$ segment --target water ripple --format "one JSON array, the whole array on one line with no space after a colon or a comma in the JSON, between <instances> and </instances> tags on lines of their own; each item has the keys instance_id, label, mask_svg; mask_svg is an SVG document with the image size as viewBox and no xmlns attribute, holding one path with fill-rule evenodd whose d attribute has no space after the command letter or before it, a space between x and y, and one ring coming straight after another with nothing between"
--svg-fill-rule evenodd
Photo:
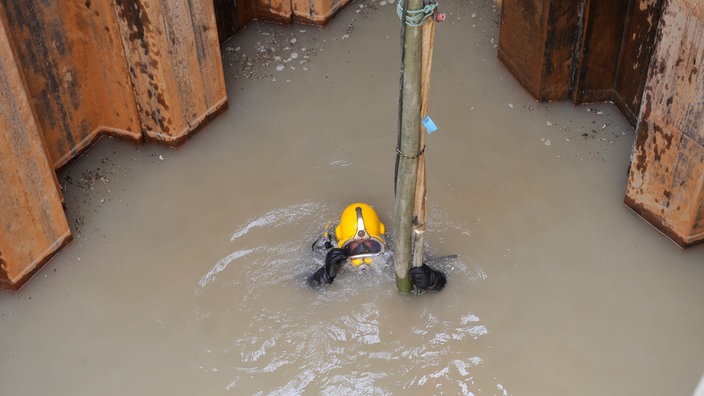
<instances>
[{"instance_id":1,"label":"water ripple","mask_svg":"<svg viewBox=\"0 0 704 396\"><path fill-rule=\"evenodd\" d=\"M496 382L496 373L482 372L484 361L482 357L490 331L477 314L466 308L448 308L439 298L448 294L432 296L399 296L395 289L392 255L389 251L371 268L344 267L333 284L317 291L307 288L305 278L322 264L323 257L310 253L310 242L317 237L316 225L325 224L325 215L335 212L322 204L304 203L270 211L252 220L232 233L233 250L215 263L200 279L196 317L212 336L199 367L218 368L207 373L220 378L226 391L262 395L296 395L305 393L389 395L400 389L426 394L455 394L472 395L494 387L508 395L506 388ZM480 282L486 277L480 267L471 267L456 257L432 261L434 265L463 282ZM266 238L258 238L250 232L257 228L265 232Z\"/></svg>"}]
</instances>

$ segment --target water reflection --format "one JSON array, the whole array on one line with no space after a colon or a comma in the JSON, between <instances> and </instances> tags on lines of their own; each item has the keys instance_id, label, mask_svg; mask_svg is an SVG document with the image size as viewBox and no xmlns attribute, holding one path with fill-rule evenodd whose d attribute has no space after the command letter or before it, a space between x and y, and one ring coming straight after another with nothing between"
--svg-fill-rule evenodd
<instances>
[{"instance_id":1,"label":"water reflection","mask_svg":"<svg viewBox=\"0 0 704 396\"><path fill-rule=\"evenodd\" d=\"M311 243L337 211L321 203L305 203L272 210L237 227L231 237L232 251L217 262L200 278L196 292L198 322L209 329L201 333L215 335L207 341L208 348L199 367L204 371L217 374L225 389L234 393L271 394L299 394L312 391L330 395L346 393L373 395L392 394L401 389L438 394L478 394L484 391L501 394L510 394L492 373L482 372L490 331L471 307L452 300L452 286L463 288L487 278L481 268L471 268L453 255L433 260L432 264L449 274L450 286L444 292L422 296L401 296L396 291L391 253L384 253L381 264L361 270L346 266L332 285L313 291L306 286L305 278L323 263L323 255L310 250ZM469 235L468 231L449 222L432 225L435 232ZM254 246L263 240L270 240L270 246ZM443 214L431 209L431 215L441 219Z\"/></svg>"}]
</instances>

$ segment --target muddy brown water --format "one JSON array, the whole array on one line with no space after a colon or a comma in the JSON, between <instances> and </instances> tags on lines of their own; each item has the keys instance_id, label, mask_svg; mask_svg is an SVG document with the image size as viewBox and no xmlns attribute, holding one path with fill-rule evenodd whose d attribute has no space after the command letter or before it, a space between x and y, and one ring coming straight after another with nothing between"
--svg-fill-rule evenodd
<instances>
[{"instance_id":1,"label":"muddy brown water","mask_svg":"<svg viewBox=\"0 0 704 396\"><path fill-rule=\"evenodd\" d=\"M362 201L372 204L391 229L398 93L399 29L394 3L369 1L352 3L324 28L253 23L222 47L231 107L178 149L101 139L86 155L59 173L75 238L18 293L0 295L0 393L4 395L383 394L552 395L691 395L704 371L704 251L702 246L683 251L622 205L634 131L611 104L536 103L496 59L499 10L491 1L455 1L441 4L449 19L437 28L429 111L440 129L427 137L429 204L427 247L430 262L448 274L449 284L441 293L413 296L396 293L390 256L368 271L344 269L332 286L316 292L305 287L305 278L323 262L310 248L310 244L347 203ZM454 253L457 259L438 259Z\"/></svg>"}]
</instances>

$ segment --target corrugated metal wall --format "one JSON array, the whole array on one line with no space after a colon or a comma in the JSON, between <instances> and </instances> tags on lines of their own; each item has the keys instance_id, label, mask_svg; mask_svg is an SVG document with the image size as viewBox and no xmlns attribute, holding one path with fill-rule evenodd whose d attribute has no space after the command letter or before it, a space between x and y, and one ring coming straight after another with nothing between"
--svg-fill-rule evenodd
<instances>
[{"instance_id":1,"label":"corrugated metal wall","mask_svg":"<svg viewBox=\"0 0 704 396\"><path fill-rule=\"evenodd\" d=\"M704 2L688 0L576 0L568 2L553 0L503 0L499 48L499 57L528 91L540 100L570 100L576 103L599 101L613 101L636 128L636 139L625 199L627 205L683 248L704 241L704 76L702 72L704 61Z\"/></svg>"},{"instance_id":2,"label":"corrugated metal wall","mask_svg":"<svg viewBox=\"0 0 704 396\"><path fill-rule=\"evenodd\" d=\"M37 0L1 0L0 11L2 69L0 73L2 113L0 117L0 150L2 157L0 172L0 228L0 287L16 288L60 247L71 238L62 209L54 169L65 164L89 146L98 136L105 133L136 141L146 139L176 146L227 103L213 3L209 1L193 2L186 0L129 0L65 2L49 2Z\"/></svg>"},{"instance_id":3,"label":"corrugated metal wall","mask_svg":"<svg viewBox=\"0 0 704 396\"><path fill-rule=\"evenodd\" d=\"M533 96L540 100L571 100L574 104L599 101L613 101L634 126L635 124L654 46L655 37L664 0L621 0L617 1L587 0L562 1L552 0L507 0L503 2L499 47L499 57Z\"/></svg>"},{"instance_id":4,"label":"corrugated metal wall","mask_svg":"<svg viewBox=\"0 0 704 396\"><path fill-rule=\"evenodd\" d=\"M686 0L670 0L667 4L659 29L657 46L645 91L643 105L641 109L626 195L627 205L683 247L704 241L704 3Z\"/></svg>"},{"instance_id":5,"label":"corrugated metal wall","mask_svg":"<svg viewBox=\"0 0 704 396\"><path fill-rule=\"evenodd\" d=\"M72 237L62 209L54 170L74 158L102 133L137 141L145 139L177 145L227 104L219 47L221 41L252 19L317 24L326 24L349 0L252 0L191 2L187 0L127 0L67 2L49 2L37 0L0 0L0 239L0 288L16 289ZM638 119L634 160L628 179L626 204L682 246L704 241L704 80L704 6L688 0L626 0L614 3L589 0L569 2L526 0L503 0L499 55L526 88L540 100L614 100L633 123Z\"/></svg>"},{"instance_id":6,"label":"corrugated metal wall","mask_svg":"<svg viewBox=\"0 0 704 396\"><path fill-rule=\"evenodd\" d=\"M278 0L213 0L217 22L220 41L224 41L238 30L254 19L287 24L295 22L314 25L324 25L332 19L337 12L350 2L350 0L290 0L286 1Z\"/></svg>"},{"instance_id":7,"label":"corrugated metal wall","mask_svg":"<svg viewBox=\"0 0 704 396\"><path fill-rule=\"evenodd\" d=\"M62 246L71 239L70 231L63 211L57 183L52 164L48 158L22 71L17 62L9 33L4 23L0 23L0 288L17 288ZM5 20L3 9L0 5L0 22Z\"/></svg>"},{"instance_id":8,"label":"corrugated metal wall","mask_svg":"<svg viewBox=\"0 0 704 396\"><path fill-rule=\"evenodd\" d=\"M0 156L0 288L17 289L71 238L54 172L86 149L103 133L134 141L156 141L171 145L179 145L210 117L228 105L218 43L253 19L287 23L296 22L324 25L350 0L146 0L74 1L0 0Z\"/></svg>"}]
</instances>

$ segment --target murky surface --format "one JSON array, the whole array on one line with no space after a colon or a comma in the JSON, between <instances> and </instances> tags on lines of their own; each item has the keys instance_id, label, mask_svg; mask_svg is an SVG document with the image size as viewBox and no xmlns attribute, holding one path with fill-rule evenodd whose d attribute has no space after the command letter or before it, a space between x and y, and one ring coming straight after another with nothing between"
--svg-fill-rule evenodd
<instances>
[{"instance_id":1,"label":"murky surface","mask_svg":"<svg viewBox=\"0 0 704 396\"><path fill-rule=\"evenodd\" d=\"M489 1L454 1L441 4L449 19L437 28L429 112L440 128L427 138L429 207L427 239L429 259L448 274L449 286L440 293L405 297L396 293L391 262L368 271L344 269L330 288L309 290L304 281L324 260L309 249L314 238L351 201L369 201L391 228L398 91L399 37L395 3L367 1L352 4L325 28L252 24L222 47L231 107L178 150L102 139L89 153L59 174L75 238L20 293L0 295L0 393L4 395L382 394L551 395L691 395L704 371L704 250L701 246L682 251L622 205L633 132L613 105L544 104L533 101L496 59L499 10ZM456 259L437 259L455 253Z\"/></svg>"}]
</instances>

